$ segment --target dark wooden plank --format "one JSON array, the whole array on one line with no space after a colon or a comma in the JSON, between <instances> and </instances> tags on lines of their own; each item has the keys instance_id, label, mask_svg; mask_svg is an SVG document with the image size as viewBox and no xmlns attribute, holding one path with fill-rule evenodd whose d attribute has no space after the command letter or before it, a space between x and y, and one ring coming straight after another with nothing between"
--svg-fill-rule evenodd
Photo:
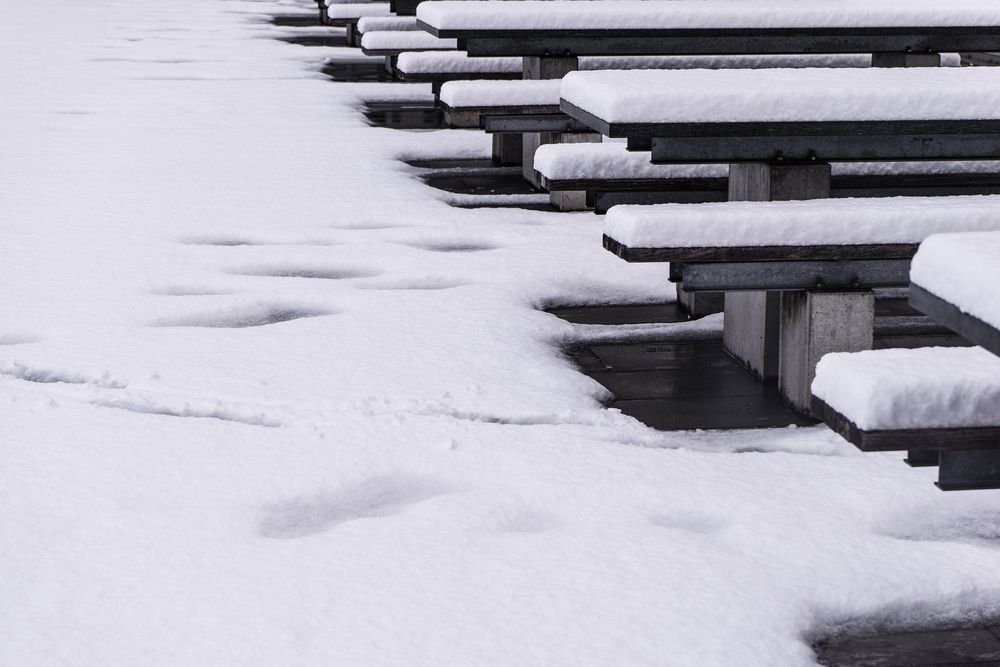
<instances>
[{"instance_id":1,"label":"dark wooden plank","mask_svg":"<svg viewBox=\"0 0 1000 667\"><path fill-rule=\"evenodd\" d=\"M439 101L438 106L443 110L449 113L464 114L493 115L502 115L506 116L519 115L542 115L559 114L558 106L552 105L512 106L450 106L442 101Z\"/></svg>"},{"instance_id":2,"label":"dark wooden plank","mask_svg":"<svg viewBox=\"0 0 1000 667\"><path fill-rule=\"evenodd\" d=\"M978 318L962 311L953 304L933 294L924 288L916 284L911 284L909 295L910 303L916 308L976 344L981 346L996 355L1000 355L1000 330Z\"/></svg>"},{"instance_id":3,"label":"dark wooden plank","mask_svg":"<svg viewBox=\"0 0 1000 667\"><path fill-rule=\"evenodd\" d=\"M437 29L420 21L421 28L440 37L458 38L460 48L474 56L651 55L839 53L985 51L1000 51L1000 27L918 27L796 28L747 29L731 28L687 29L530 29L508 30L472 29Z\"/></svg>"},{"instance_id":4,"label":"dark wooden plank","mask_svg":"<svg viewBox=\"0 0 1000 667\"><path fill-rule=\"evenodd\" d=\"M801 290L851 290L903 286L908 284L910 261L906 259L875 260L801 261L772 261L690 263L686 262L681 265L679 280L687 292L776 291Z\"/></svg>"},{"instance_id":5,"label":"dark wooden plank","mask_svg":"<svg viewBox=\"0 0 1000 667\"><path fill-rule=\"evenodd\" d=\"M540 132L578 133L590 131L588 127L575 119L563 113L496 115L492 114L483 116L480 125L487 133L517 133Z\"/></svg>"},{"instance_id":6,"label":"dark wooden plank","mask_svg":"<svg viewBox=\"0 0 1000 667\"><path fill-rule=\"evenodd\" d=\"M806 246L759 246L703 247L686 248L682 247L638 248L626 246L605 235L604 248L629 262L750 262L754 261L859 260L910 259L915 253L919 244L824 245Z\"/></svg>"},{"instance_id":7,"label":"dark wooden plank","mask_svg":"<svg viewBox=\"0 0 1000 667\"><path fill-rule=\"evenodd\" d=\"M820 136L811 135L703 137L653 137L651 147L651 162L663 164L696 163L785 162L882 161L963 160L991 160L1000 158L1000 132L993 134L885 134L866 136L855 134Z\"/></svg>"},{"instance_id":8,"label":"dark wooden plank","mask_svg":"<svg viewBox=\"0 0 1000 667\"><path fill-rule=\"evenodd\" d=\"M948 450L989 449L1000 448L1000 427L920 429L900 430L862 430L847 417L834 409L817 397L812 396L811 413L825 423L836 433L863 451L869 452L880 451L904 451L921 449Z\"/></svg>"}]
</instances>

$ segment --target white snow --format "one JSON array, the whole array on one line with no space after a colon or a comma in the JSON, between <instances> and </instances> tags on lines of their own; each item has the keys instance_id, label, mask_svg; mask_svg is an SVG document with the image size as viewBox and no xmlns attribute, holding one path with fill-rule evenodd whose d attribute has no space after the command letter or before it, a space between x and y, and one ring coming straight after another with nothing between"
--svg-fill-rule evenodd
<instances>
[{"instance_id":1,"label":"white snow","mask_svg":"<svg viewBox=\"0 0 1000 667\"><path fill-rule=\"evenodd\" d=\"M561 98L607 122L713 122L986 119L1000 119L1000 71L989 67L965 68L767 69L570 72L562 81Z\"/></svg>"},{"instance_id":2,"label":"white snow","mask_svg":"<svg viewBox=\"0 0 1000 667\"><path fill-rule=\"evenodd\" d=\"M721 177L728 177L728 165L684 165L652 164L648 152L628 151L622 142L605 141L604 143L548 144L537 148L534 157L534 169L550 180L571 180L586 179L603 180L626 179L655 179ZM929 161L915 162L836 163L830 166L834 175L936 174L967 173L1000 173L1000 161Z\"/></svg>"},{"instance_id":3,"label":"white snow","mask_svg":"<svg viewBox=\"0 0 1000 667\"><path fill-rule=\"evenodd\" d=\"M996 328L1000 328L1000 300L997 296L996 281L1000 276L1000 234L990 233L974 234L942 234L929 237L921 245L911 265L911 281L937 296L957 306L960 310L977 318Z\"/></svg>"},{"instance_id":4,"label":"white snow","mask_svg":"<svg viewBox=\"0 0 1000 667\"><path fill-rule=\"evenodd\" d=\"M957 348L888 349L851 353L826 354L818 364L812 387L813 394L865 430L921 429L975 427L1000 427L1000 359L981 348Z\"/></svg>"},{"instance_id":5,"label":"white snow","mask_svg":"<svg viewBox=\"0 0 1000 667\"><path fill-rule=\"evenodd\" d=\"M333 4L328 7L328 15L330 19L353 19L371 16L377 16L382 17L391 15L388 3L348 3L346 4Z\"/></svg>"},{"instance_id":6,"label":"white snow","mask_svg":"<svg viewBox=\"0 0 1000 667\"><path fill-rule=\"evenodd\" d=\"M367 32L380 31L416 31L420 30L414 17L400 16L372 16L370 17L362 17L357 24L357 32L362 34Z\"/></svg>"},{"instance_id":7,"label":"white snow","mask_svg":"<svg viewBox=\"0 0 1000 667\"><path fill-rule=\"evenodd\" d=\"M417 19L439 30L495 30L665 29L756 28L810 28L993 26L1000 24L1000 6L992 0L965 0L955 3L943 3L936 0L881 0L877 3L858 0L771 0L764 11L758 3L726 0L700 0L696 2L679 2L675 0L593 0L585 2L558 0L524 0L517 2L498 0L446 0L420 4L417 9Z\"/></svg>"},{"instance_id":8,"label":"white snow","mask_svg":"<svg viewBox=\"0 0 1000 667\"><path fill-rule=\"evenodd\" d=\"M542 306L664 301L671 294L661 266L626 265L602 249L596 216L448 206L451 195L428 188L400 158L489 157L489 139L480 132L395 130L368 126L358 110L365 99L431 99L428 85L332 83L318 72L326 59L355 58L356 49L294 46L271 38L298 32L269 25L269 14L316 15L313 2L90 0L68 10L65 1L9 2L0 25L0 472L0 664L13 666L538 665L772 666L813 664L813 636L853 619L937 619L998 610L1000 551L982 537L998 497L994 492L943 497L931 484L934 472L908 469L897 455L862 456L824 428L659 434L600 404L608 394L564 359L562 345L624 334L565 322L539 311ZM719 317L708 321L642 328L646 336L718 335Z\"/></svg>"},{"instance_id":9,"label":"white snow","mask_svg":"<svg viewBox=\"0 0 1000 667\"><path fill-rule=\"evenodd\" d=\"M629 247L714 247L891 244L918 243L931 234L950 231L1000 231L1000 195L985 196L909 197L763 202L729 202L696 204L624 205L611 208L605 217L604 228L606 235Z\"/></svg>"},{"instance_id":10,"label":"white snow","mask_svg":"<svg viewBox=\"0 0 1000 667\"><path fill-rule=\"evenodd\" d=\"M558 106L559 102L560 80L512 80L502 81L478 80L476 81L450 81L443 84L440 93L440 101L451 108L467 107L471 108L490 107L543 106Z\"/></svg>"},{"instance_id":11,"label":"white snow","mask_svg":"<svg viewBox=\"0 0 1000 667\"><path fill-rule=\"evenodd\" d=\"M392 51L396 52L426 50L450 50L458 47L455 39L439 39L428 33L421 31L405 31L387 30L385 31L370 31L363 34L361 40L361 47L367 51Z\"/></svg>"},{"instance_id":12,"label":"white snow","mask_svg":"<svg viewBox=\"0 0 1000 667\"><path fill-rule=\"evenodd\" d=\"M465 52L408 52L400 54L397 63L397 69L404 73L415 74L438 73L520 73L522 69L522 63L520 58L489 58L469 57Z\"/></svg>"}]
</instances>

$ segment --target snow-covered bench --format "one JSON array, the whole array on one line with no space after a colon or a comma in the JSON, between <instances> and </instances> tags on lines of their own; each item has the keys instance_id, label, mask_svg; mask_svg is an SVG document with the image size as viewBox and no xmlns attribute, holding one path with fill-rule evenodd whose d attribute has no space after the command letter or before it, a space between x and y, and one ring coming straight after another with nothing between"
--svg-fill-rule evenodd
<instances>
[{"instance_id":1,"label":"snow-covered bench","mask_svg":"<svg viewBox=\"0 0 1000 667\"><path fill-rule=\"evenodd\" d=\"M520 60L515 58L471 58L464 53L455 51L442 52L410 52L399 54L396 65L400 80L431 83L433 94L439 95L441 87L446 81L473 80L518 80L522 78Z\"/></svg>"},{"instance_id":2,"label":"snow-covered bench","mask_svg":"<svg viewBox=\"0 0 1000 667\"><path fill-rule=\"evenodd\" d=\"M369 56L384 56L387 70L396 74L396 63L399 55L405 52L428 52L453 51L457 45L454 40L437 38L423 31L369 31L361 36L360 44L362 52Z\"/></svg>"},{"instance_id":3,"label":"snow-covered bench","mask_svg":"<svg viewBox=\"0 0 1000 667\"><path fill-rule=\"evenodd\" d=\"M384 30L380 31L370 31L363 34L361 38L361 48L365 55L384 56L397 56L404 52L439 51L453 51L456 46L455 40L437 38L423 31L397 30Z\"/></svg>"},{"instance_id":4,"label":"snow-covered bench","mask_svg":"<svg viewBox=\"0 0 1000 667\"><path fill-rule=\"evenodd\" d=\"M671 280L682 283L689 293L727 291L727 312L724 334L725 347L762 377L777 377L780 390L789 402L803 411L810 409L809 387L816 362L827 352L867 350L872 346L874 301L871 288L908 285L910 261L920 242L932 233L1000 230L1000 196L858 199L765 202L735 202L612 207L605 219L605 248L628 262L669 262ZM730 304L730 296L738 292L750 298Z\"/></svg>"},{"instance_id":5,"label":"snow-covered bench","mask_svg":"<svg viewBox=\"0 0 1000 667\"><path fill-rule=\"evenodd\" d=\"M1000 233L967 234L943 234L930 237L921 246L911 268L911 303L920 310L994 354L1000 355L1000 299L996 291L996 283L1000 276Z\"/></svg>"},{"instance_id":6,"label":"snow-covered bench","mask_svg":"<svg viewBox=\"0 0 1000 667\"><path fill-rule=\"evenodd\" d=\"M386 16L390 15L389 3L379 2L351 3L342 2L327 5L324 12L326 25L338 27L344 27L353 32L354 27L361 18L373 16Z\"/></svg>"},{"instance_id":7,"label":"snow-covered bench","mask_svg":"<svg viewBox=\"0 0 1000 667\"><path fill-rule=\"evenodd\" d=\"M812 411L843 437L864 451L909 450L911 459L939 465L939 486L945 490L969 488L1000 488L1000 356L1000 304L992 286L1000 276L1000 232L933 235L924 241L911 265L910 303L982 347L965 349L888 350L855 354L831 354L820 360L812 387Z\"/></svg>"},{"instance_id":8,"label":"snow-covered bench","mask_svg":"<svg viewBox=\"0 0 1000 667\"><path fill-rule=\"evenodd\" d=\"M510 81L452 81L443 83L439 97L439 105L444 111L448 124L453 127L481 127L484 116L516 116L542 118L561 115L559 111L559 80L514 80ZM529 163L537 144L530 141L522 141L521 133L494 133L494 157L503 164L518 164L521 160L514 160L515 154ZM600 141L600 136L581 126L575 131L554 133L562 144L584 141Z\"/></svg>"},{"instance_id":9,"label":"snow-covered bench","mask_svg":"<svg viewBox=\"0 0 1000 667\"><path fill-rule=\"evenodd\" d=\"M414 17L382 16L361 17L356 24L348 26L346 35L347 41L351 45L359 47L362 35L367 32L384 31L416 31L421 30Z\"/></svg>"},{"instance_id":10,"label":"snow-covered bench","mask_svg":"<svg viewBox=\"0 0 1000 667\"><path fill-rule=\"evenodd\" d=\"M615 204L700 203L726 200L728 192L728 164L693 165L652 164L648 154L628 150L621 141L584 144L551 144L542 146L535 152L534 165L541 186L554 195L552 203L561 204L567 210L590 208L601 214ZM973 194L1000 194L1000 161L936 162L938 161L893 163L834 163L832 168L830 197L931 196Z\"/></svg>"},{"instance_id":11,"label":"snow-covered bench","mask_svg":"<svg viewBox=\"0 0 1000 667\"><path fill-rule=\"evenodd\" d=\"M863 451L909 451L911 456L938 466L938 486L944 490L1000 488L1000 359L979 347L967 348L925 348L913 350L896 349L825 355L819 362L813 384L813 413L840 435Z\"/></svg>"}]
</instances>

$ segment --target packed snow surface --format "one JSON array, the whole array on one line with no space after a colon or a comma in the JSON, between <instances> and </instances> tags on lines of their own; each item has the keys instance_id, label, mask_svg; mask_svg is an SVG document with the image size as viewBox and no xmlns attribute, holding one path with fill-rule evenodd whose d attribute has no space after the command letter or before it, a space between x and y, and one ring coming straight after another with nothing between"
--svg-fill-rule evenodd
<instances>
[{"instance_id":1,"label":"packed snow surface","mask_svg":"<svg viewBox=\"0 0 1000 667\"><path fill-rule=\"evenodd\" d=\"M886 349L852 353L826 354L818 364L812 390L814 394L864 430L882 430L981 427L1000 427L1000 359L979 347L961 348Z\"/></svg>"},{"instance_id":2,"label":"packed snow surface","mask_svg":"<svg viewBox=\"0 0 1000 667\"><path fill-rule=\"evenodd\" d=\"M911 281L937 296L957 306L960 310L981 320L1000 330L1000 301L997 290L997 282L1000 277L1000 234L992 233L974 234L942 234L929 237L921 245L911 265Z\"/></svg>"},{"instance_id":3,"label":"packed snow surface","mask_svg":"<svg viewBox=\"0 0 1000 667\"><path fill-rule=\"evenodd\" d=\"M364 33L374 31L415 31L420 30L414 17L398 16L374 16L370 17L362 17L357 24L357 32Z\"/></svg>"},{"instance_id":4,"label":"packed snow surface","mask_svg":"<svg viewBox=\"0 0 1000 667\"><path fill-rule=\"evenodd\" d=\"M357 59L357 49L299 46L271 39L320 30L273 27L270 14L316 14L313 2L87 0L68 13L65 1L9 2L0 25L0 229L0 627L0 665L190 666L573 665L767 666L812 664L814 636L852 620L957 618L968 612L996 612L1000 591L997 492L944 496L933 487L934 472L907 468L896 454L863 456L823 427L733 432L658 433L601 405L608 393L565 360L563 345L622 337L621 327L573 325L538 310L551 305L663 302L671 292L661 266L626 265L603 250L596 215L450 207L454 195L429 188L402 159L489 158L489 137L470 131L404 131L368 126L358 110L365 100L432 99L427 85L333 83L318 72L327 59ZM663 337L719 332L719 319L625 330Z\"/></svg>"},{"instance_id":5,"label":"packed snow surface","mask_svg":"<svg viewBox=\"0 0 1000 667\"><path fill-rule=\"evenodd\" d=\"M764 202L729 202L694 204L626 205L612 207L604 219L604 233L627 247L731 247L887 244L917 244L931 234L950 231L1000 231L1000 195L984 196L907 197Z\"/></svg>"},{"instance_id":6,"label":"packed snow surface","mask_svg":"<svg viewBox=\"0 0 1000 667\"><path fill-rule=\"evenodd\" d=\"M653 122L657 123L712 122L916 120L1000 119L1000 72L995 67L967 68L896 68L734 69L674 71L662 70L571 72L562 79L561 98L607 122Z\"/></svg>"},{"instance_id":7,"label":"packed snow surface","mask_svg":"<svg viewBox=\"0 0 1000 667\"><path fill-rule=\"evenodd\" d=\"M550 180L576 180L653 179L727 177L729 168L727 164L705 165L675 165L651 163L649 152L628 151L624 142L605 141L604 143L548 144L539 147L534 154L534 169ZM855 175L989 173L1000 173L1000 161L929 161L915 162L836 163L831 166L833 175Z\"/></svg>"},{"instance_id":8,"label":"packed snow surface","mask_svg":"<svg viewBox=\"0 0 1000 667\"><path fill-rule=\"evenodd\" d=\"M696 2L679 2L675 0L593 0L589 1L533 0L510 2L503 0L447 0L422 3L417 8L417 19L438 30L507 31L511 30L648 29L855 28L992 26L1000 25L1000 4L992 0L965 0L953 3L943 3L936 0L882 0L875 2L860 0L775 0L767 2L765 11L759 3L724 0L700 0Z\"/></svg>"},{"instance_id":9,"label":"packed snow surface","mask_svg":"<svg viewBox=\"0 0 1000 667\"><path fill-rule=\"evenodd\" d=\"M559 102L560 80L514 80L496 81L486 80L484 81L451 81L443 84L440 93L440 101L451 108L474 107L557 106Z\"/></svg>"},{"instance_id":10,"label":"packed snow surface","mask_svg":"<svg viewBox=\"0 0 1000 667\"><path fill-rule=\"evenodd\" d=\"M412 50L449 50L458 47L455 39L439 39L428 33L420 31L398 30L368 31L362 35L361 46L367 51L394 51L398 52Z\"/></svg>"}]
</instances>

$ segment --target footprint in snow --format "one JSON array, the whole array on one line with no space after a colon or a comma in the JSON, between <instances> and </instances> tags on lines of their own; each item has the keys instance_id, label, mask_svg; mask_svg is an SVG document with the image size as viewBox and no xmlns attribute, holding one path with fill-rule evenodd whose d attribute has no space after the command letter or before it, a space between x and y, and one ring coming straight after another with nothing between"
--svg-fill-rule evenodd
<instances>
[{"instance_id":1,"label":"footprint in snow","mask_svg":"<svg viewBox=\"0 0 1000 667\"><path fill-rule=\"evenodd\" d=\"M260 305L223 309L217 309L204 313L157 321L152 326L167 327L243 328L249 328L270 325L305 318L317 317L334 314L334 311L274 304L272 305Z\"/></svg>"},{"instance_id":2,"label":"footprint in snow","mask_svg":"<svg viewBox=\"0 0 1000 667\"><path fill-rule=\"evenodd\" d=\"M720 517L696 512L688 512L686 513L657 513L649 516L648 519L651 524L663 528L694 533L700 533L704 534L713 533L723 529L728 523Z\"/></svg>"},{"instance_id":3,"label":"footprint in snow","mask_svg":"<svg viewBox=\"0 0 1000 667\"><path fill-rule=\"evenodd\" d=\"M406 476L380 476L322 495L293 499L265 507L258 526L260 535L270 538L285 539L305 537L327 531L341 524L361 519L382 518L400 514L411 506L454 491L434 479Z\"/></svg>"}]
</instances>

